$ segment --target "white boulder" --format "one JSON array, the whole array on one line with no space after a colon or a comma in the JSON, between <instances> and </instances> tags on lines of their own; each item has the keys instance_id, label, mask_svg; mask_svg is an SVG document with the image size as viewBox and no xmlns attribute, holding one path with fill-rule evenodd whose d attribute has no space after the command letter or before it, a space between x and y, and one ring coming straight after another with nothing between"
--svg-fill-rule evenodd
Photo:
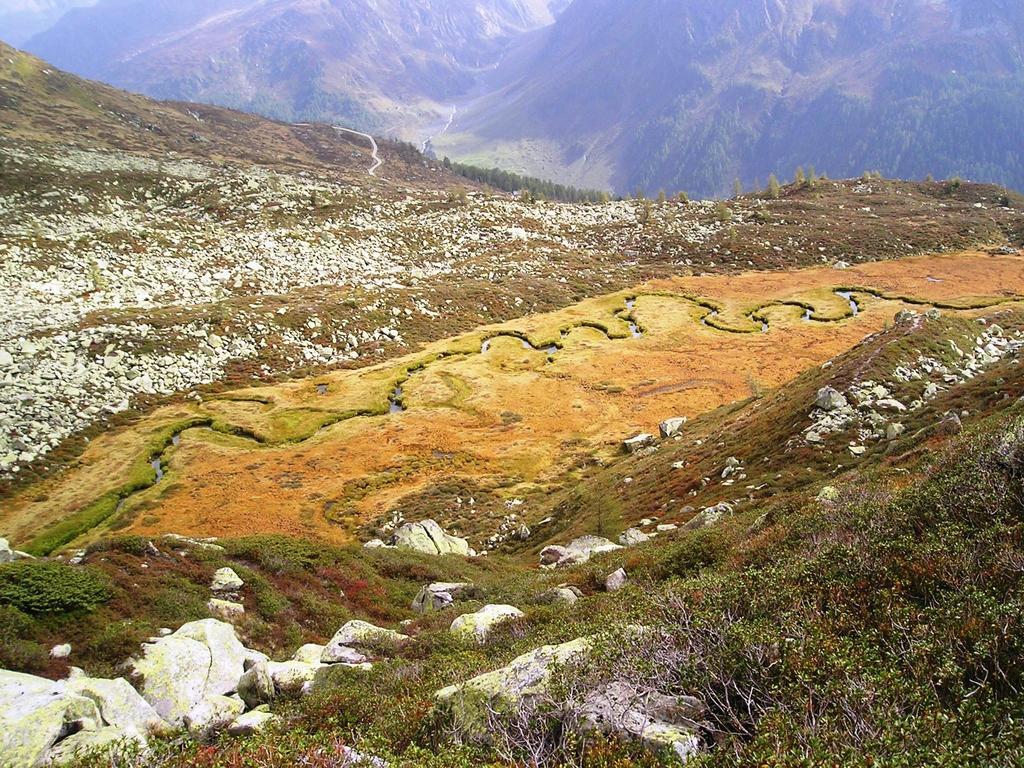
<instances>
[{"instance_id":1,"label":"white boulder","mask_svg":"<svg viewBox=\"0 0 1024 768\"><path fill-rule=\"evenodd\" d=\"M484 643L492 630L498 625L504 622L526 616L521 610L511 605L492 604L485 606L475 613L464 614L454 619L450 627L450 632L457 637L467 640L474 640L479 643Z\"/></svg>"}]
</instances>

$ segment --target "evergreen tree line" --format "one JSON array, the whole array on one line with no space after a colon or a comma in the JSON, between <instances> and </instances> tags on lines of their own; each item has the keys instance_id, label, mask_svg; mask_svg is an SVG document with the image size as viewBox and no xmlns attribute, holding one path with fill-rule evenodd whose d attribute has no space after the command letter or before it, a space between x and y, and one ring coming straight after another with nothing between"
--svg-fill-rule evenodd
<instances>
[{"instance_id":1,"label":"evergreen tree line","mask_svg":"<svg viewBox=\"0 0 1024 768\"><path fill-rule=\"evenodd\" d=\"M607 202L610 198L607 192L581 189L507 171L496 168L484 168L452 161L446 156L443 161L444 167L463 177L476 182L483 183L498 189L513 193L520 193L529 198L575 203L586 202Z\"/></svg>"}]
</instances>

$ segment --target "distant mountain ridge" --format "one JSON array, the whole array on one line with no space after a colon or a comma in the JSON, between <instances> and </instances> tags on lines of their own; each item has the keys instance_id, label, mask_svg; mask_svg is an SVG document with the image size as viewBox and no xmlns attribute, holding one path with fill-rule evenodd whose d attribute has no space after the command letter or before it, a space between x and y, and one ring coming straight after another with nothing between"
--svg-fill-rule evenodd
<instances>
[{"instance_id":1,"label":"distant mountain ridge","mask_svg":"<svg viewBox=\"0 0 1024 768\"><path fill-rule=\"evenodd\" d=\"M212 102L288 120L335 120L376 133L421 141L429 135L436 155L582 187L626 193L686 190L700 196L731 194L736 178L748 189L807 164L839 177L875 170L901 178L956 175L1024 188L1024 3L1015 0L479 0L101 0L94 7L72 10L52 29L31 39L26 48L62 68L158 98Z\"/></svg>"},{"instance_id":2,"label":"distant mountain ridge","mask_svg":"<svg viewBox=\"0 0 1024 768\"><path fill-rule=\"evenodd\" d=\"M797 164L815 163L834 174L850 175L872 167L900 177L955 173L1024 186L1024 156L1018 131L1024 117L1024 4L1010 0L757 0L587 0L574 3L496 90L463 113L439 151L478 160L519 157L519 171L552 175L582 186L613 186L617 191L683 189L700 194L724 194L738 176L747 186L771 173L791 174Z\"/></svg>"},{"instance_id":3,"label":"distant mountain ridge","mask_svg":"<svg viewBox=\"0 0 1024 768\"><path fill-rule=\"evenodd\" d=\"M210 102L285 119L342 119L364 129L399 132L405 124L429 122L448 110L448 102L464 95L476 84L475 72L496 66L511 39L552 22L551 0L173 0L102 0L93 8L70 12L56 26L28 41L27 50L69 71L154 97Z\"/></svg>"}]
</instances>

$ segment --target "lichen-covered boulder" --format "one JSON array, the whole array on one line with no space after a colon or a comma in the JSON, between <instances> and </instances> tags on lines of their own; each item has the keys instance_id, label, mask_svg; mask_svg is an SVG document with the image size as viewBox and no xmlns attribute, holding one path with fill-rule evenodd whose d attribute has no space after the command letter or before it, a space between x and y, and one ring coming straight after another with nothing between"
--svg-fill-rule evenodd
<instances>
[{"instance_id":1,"label":"lichen-covered boulder","mask_svg":"<svg viewBox=\"0 0 1024 768\"><path fill-rule=\"evenodd\" d=\"M302 691L304 684L314 679L317 669L321 666L319 663L313 664L293 660L282 662L268 662L266 668L274 684L276 695L297 695Z\"/></svg>"},{"instance_id":2,"label":"lichen-covered boulder","mask_svg":"<svg viewBox=\"0 0 1024 768\"><path fill-rule=\"evenodd\" d=\"M626 530L619 537L619 544L626 547L636 546L644 543L650 540L650 536L638 528L633 527Z\"/></svg>"},{"instance_id":3,"label":"lichen-covered boulder","mask_svg":"<svg viewBox=\"0 0 1024 768\"><path fill-rule=\"evenodd\" d=\"M215 592L233 592L238 590L245 585L243 581L231 567L222 567L215 572L211 584L211 590Z\"/></svg>"},{"instance_id":4,"label":"lichen-covered boulder","mask_svg":"<svg viewBox=\"0 0 1024 768\"><path fill-rule=\"evenodd\" d=\"M77 766L83 758L92 755L100 755L112 757L119 752L131 750L136 737L116 727L107 726L92 730L84 730L73 734L58 743L49 751L46 761L49 766Z\"/></svg>"},{"instance_id":5,"label":"lichen-covered boulder","mask_svg":"<svg viewBox=\"0 0 1024 768\"><path fill-rule=\"evenodd\" d=\"M432 555L442 555L453 554L463 556L469 556L473 553L466 539L451 535L445 532L438 523L429 519L416 523L404 523L394 534L392 544L397 548L408 549Z\"/></svg>"},{"instance_id":6,"label":"lichen-covered boulder","mask_svg":"<svg viewBox=\"0 0 1024 768\"><path fill-rule=\"evenodd\" d=\"M252 708L272 702L276 696L276 690L274 681L270 674L267 661L259 661L251 666L239 679L237 687L237 693L247 707Z\"/></svg>"},{"instance_id":7,"label":"lichen-covered boulder","mask_svg":"<svg viewBox=\"0 0 1024 768\"><path fill-rule=\"evenodd\" d=\"M454 583L438 582L423 586L411 604L412 610L418 613L424 613L436 610L441 610L451 605L468 589L473 585L466 583Z\"/></svg>"},{"instance_id":8,"label":"lichen-covered boulder","mask_svg":"<svg viewBox=\"0 0 1024 768\"><path fill-rule=\"evenodd\" d=\"M64 737L77 731L95 730L103 726L98 708L91 699L66 690L66 683L52 681L30 675L0 670L0 757L14 766L41 766L52 746Z\"/></svg>"},{"instance_id":9,"label":"lichen-covered boulder","mask_svg":"<svg viewBox=\"0 0 1024 768\"><path fill-rule=\"evenodd\" d=\"M240 603L216 598L211 598L207 603L207 610L215 617L225 621L229 621L244 615L245 611L244 605Z\"/></svg>"},{"instance_id":10,"label":"lichen-covered boulder","mask_svg":"<svg viewBox=\"0 0 1024 768\"><path fill-rule=\"evenodd\" d=\"M584 637L563 644L543 646L515 659L505 667L475 677L461 684L447 687L435 692L435 704L439 712L448 718L456 732L466 740L486 743L490 737L489 718L493 712L507 712L518 706L524 698L541 694L548 689L554 668L581 659L594 647L594 639Z\"/></svg>"},{"instance_id":11,"label":"lichen-covered boulder","mask_svg":"<svg viewBox=\"0 0 1024 768\"><path fill-rule=\"evenodd\" d=\"M340 628L325 647L320 660L324 663L344 662L346 654L345 648L353 649L371 656L386 652L409 641L409 637L396 631L379 627L364 621L354 620L348 622Z\"/></svg>"},{"instance_id":12,"label":"lichen-covered boulder","mask_svg":"<svg viewBox=\"0 0 1024 768\"><path fill-rule=\"evenodd\" d=\"M214 619L206 619L187 623L178 629L171 637L194 639L203 644L211 653L211 663L204 692L211 694L225 694L235 691L239 679L244 670L246 650L237 637L234 627L227 623Z\"/></svg>"},{"instance_id":13,"label":"lichen-covered boulder","mask_svg":"<svg viewBox=\"0 0 1024 768\"><path fill-rule=\"evenodd\" d=\"M450 633L462 639L484 643L494 627L505 622L526 616L520 609L510 605L493 604L485 606L476 612L462 615L454 619L450 627Z\"/></svg>"},{"instance_id":14,"label":"lichen-covered boulder","mask_svg":"<svg viewBox=\"0 0 1024 768\"><path fill-rule=\"evenodd\" d=\"M141 656L132 662L132 674L143 697L162 718L177 726L181 726L189 712L199 704L207 692L207 682L212 663L212 655L209 648L197 640L171 635L153 643L144 645Z\"/></svg>"},{"instance_id":15,"label":"lichen-covered boulder","mask_svg":"<svg viewBox=\"0 0 1024 768\"><path fill-rule=\"evenodd\" d=\"M691 697L673 697L650 691L639 691L624 681L615 681L592 690L586 695L578 713L583 729L597 731L622 739L638 741L649 750L673 754L684 763L699 751L699 721L705 711L699 700Z\"/></svg>"},{"instance_id":16,"label":"lichen-covered boulder","mask_svg":"<svg viewBox=\"0 0 1024 768\"><path fill-rule=\"evenodd\" d=\"M95 703L105 724L120 730L129 737L137 737L141 740L152 734L162 735L170 731L169 725L141 695L124 678L110 679L91 678L80 676L67 681L67 690L90 699Z\"/></svg>"},{"instance_id":17,"label":"lichen-covered boulder","mask_svg":"<svg viewBox=\"0 0 1024 768\"><path fill-rule=\"evenodd\" d=\"M313 643L302 645L293 655L292 660L310 664L316 664L321 663L321 659L325 646Z\"/></svg>"},{"instance_id":18,"label":"lichen-covered boulder","mask_svg":"<svg viewBox=\"0 0 1024 768\"><path fill-rule=\"evenodd\" d=\"M248 736L259 732L274 724L282 722L280 717L271 713L260 710L256 710L240 715L227 728L229 734L237 736Z\"/></svg>"},{"instance_id":19,"label":"lichen-covered boulder","mask_svg":"<svg viewBox=\"0 0 1024 768\"><path fill-rule=\"evenodd\" d=\"M570 585L560 585L541 594L538 599L541 602L555 604L573 604L583 598L583 594L577 587Z\"/></svg>"},{"instance_id":20,"label":"lichen-covered boulder","mask_svg":"<svg viewBox=\"0 0 1024 768\"><path fill-rule=\"evenodd\" d=\"M205 737L228 727L245 710L245 705L240 698L211 694L202 698L183 719L183 724L194 736Z\"/></svg>"}]
</instances>

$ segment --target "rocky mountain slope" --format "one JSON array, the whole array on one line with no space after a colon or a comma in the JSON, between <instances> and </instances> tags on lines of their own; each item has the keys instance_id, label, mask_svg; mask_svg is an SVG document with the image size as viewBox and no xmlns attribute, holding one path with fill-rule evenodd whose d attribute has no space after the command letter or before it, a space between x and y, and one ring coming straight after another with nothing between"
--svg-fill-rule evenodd
<instances>
[{"instance_id":1,"label":"rocky mountain slope","mask_svg":"<svg viewBox=\"0 0 1024 768\"><path fill-rule=\"evenodd\" d=\"M189 105L154 102L88 82L7 48L0 60L0 538L0 764L234 768L240 765L406 767L856 764L866 754L893 765L1010 763L1024 743L1020 712L1024 294L1024 199L999 187L965 183L813 180L727 201L635 200L583 205L557 204L474 189L405 145L379 142L376 176L367 138Z\"/></svg>"},{"instance_id":2,"label":"rocky mountain slope","mask_svg":"<svg viewBox=\"0 0 1024 768\"><path fill-rule=\"evenodd\" d=\"M727 195L738 177L747 188L773 174L789 179L797 166L811 164L836 176L857 175L867 168L904 178L961 176L1023 186L1024 165L1016 135L1024 106L1024 19L1019 3L964 0L853 0L783 0L752 4L743 0L686 2L597 0L575 4L504 69L501 87L461 111L450 133L435 140L437 152L592 187L612 187L619 192L685 189L700 195Z\"/></svg>"},{"instance_id":3,"label":"rocky mountain slope","mask_svg":"<svg viewBox=\"0 0 1024 768\"><path fill-rule=\"evenodd\" d=\"M497 64L511 40L553 21L548 0L416 0L305 2L299 0L154 3L150 0L101 0L95 6L65 15L55 27L30 39L26 48L66 70L156 97L215 103L291 120L342 121L360 129L395 134L409 124L426 125L448 115L449 105L467 94L476 83L476 74Z\"/></svg>"},{"instance_id":4,"label":"rocky mountain slope","mask_svg":"<svg viewBox=\"0 0 1024 768\"><path fill-rule=\"evenodd\" d=\"M13 45L20 45L33 36L48 29L72 8L94 4L95 0L8 0L0 10L0 30L3 30L3 41Z\"/></svg>"}]
</instances>

